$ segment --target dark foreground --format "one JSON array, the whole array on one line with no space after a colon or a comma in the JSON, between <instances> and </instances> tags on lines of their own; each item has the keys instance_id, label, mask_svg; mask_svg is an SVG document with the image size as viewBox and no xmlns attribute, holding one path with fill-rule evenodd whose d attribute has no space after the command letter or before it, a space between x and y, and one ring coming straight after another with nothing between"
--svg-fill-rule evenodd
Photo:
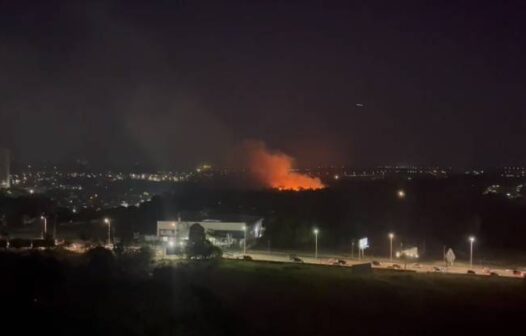
<instances>
[{"instance_id":1,"label":"dark foreground","mask_svg":"<svg viewBox=\"0 0 526 336\"><path fill-rule=\"evenodd\" d=\"M63 254L0 254L0 294L3 331L21 334L81 335L347 335L360 332L366 335L481 334L503 334L507 331L521 330L526 313L526 283L522 280L481 277L404 273L385 271L367 275L353 275L349 269L303 265L279 264L236 261L206 262L161 266L151 270L148 253L114 256L103 249L83 256L71 256Z\"/></svg>"}]
</instances>

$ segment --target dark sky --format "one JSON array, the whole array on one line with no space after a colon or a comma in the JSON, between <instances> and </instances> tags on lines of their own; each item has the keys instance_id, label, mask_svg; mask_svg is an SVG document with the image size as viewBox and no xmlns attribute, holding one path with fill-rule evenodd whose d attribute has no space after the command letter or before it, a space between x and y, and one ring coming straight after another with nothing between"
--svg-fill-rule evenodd
<instances>
[{"instance_id":1,"label":"dark sky","mask_svg":"<svg viewBox=\"0 0 526 336\"><path fill-rule=\"evenodd\" d=\"M20 162L50 161L59 163L84 158L99 166L125 166L137 161L157 168L190 167L201 162L221 163L244 139L258 139L295 157L301 165L344 163L359 166L396 163L439 164L456 166L526 164L526 1L392 1L255 0L239 1L204 0L124 1L48 1L0 0L0 145L12 148L14 159Z\"/></svg>"}]
</instances>

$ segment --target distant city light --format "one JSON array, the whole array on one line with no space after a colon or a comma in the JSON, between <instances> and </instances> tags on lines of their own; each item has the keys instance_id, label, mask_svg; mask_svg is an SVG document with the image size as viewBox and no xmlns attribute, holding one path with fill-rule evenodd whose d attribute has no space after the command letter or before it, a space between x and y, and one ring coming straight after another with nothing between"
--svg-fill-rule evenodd
<instances>
[{"instance_id":1,"label":"distant city light","mask_svg":"<svg viewBox=\"0 0 526 336\"><path fill-rule=\"evenodd\" d=\"M404 190L398 190L397 195L399 198L405 198L406 194Z\"/></svg>"}]
</instances>

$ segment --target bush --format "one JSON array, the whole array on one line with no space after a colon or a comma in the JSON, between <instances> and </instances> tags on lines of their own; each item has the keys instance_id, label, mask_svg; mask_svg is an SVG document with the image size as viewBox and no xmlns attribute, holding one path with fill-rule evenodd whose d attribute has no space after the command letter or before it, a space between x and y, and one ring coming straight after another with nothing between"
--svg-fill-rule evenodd
<instances>
[{"instance_id":1,"label":"bush","mask_svg":"<svg viewBox=\"0 0 526 336\"><path fill-rule=\"evenodd\" d=\"M211 251L210 257L214 259L218 259L222 258L223 254L223 253L222 249L216 246L212 246Z\"/></svg>"},{"instance_id":2,"label":"bush","mask_svg":"<svg viewBox=\"0 0 526 336\"><path fill-rule=\"evenodd\" d=\"M195 224L190 227L189 238L188 244L186 249L187 257L190 259L207 259L214 258L214 259L222 257L222 250L218 247L214 246L209 240L206 240L204 228L200 224Z\"/></svg>"},{"instance_id":3,"label":"bush","mask_svg":"<svg viewBox=\"0 0 526 336\"><path fill-rule=\"evenodd\" d=\"M218 259L222 257L223 252L218 246L214 246L210 241L206 240L202 243L194 244L189 245L189 248L187 248L187 257L190 259Z\"/></svg>"},{"instance_id":4,"label":"bush","mask_svg":"<svg viewBox=\"0 0 526 336\"><path fill-rule=\"evenodd\" d=\"M102 247L96 247L86 252L85 256L87 260L87 269L90 275L95 276L109 277L109 276L113 275L115 268L115 257L112 251Z\"/></svg>"}]
</instances>

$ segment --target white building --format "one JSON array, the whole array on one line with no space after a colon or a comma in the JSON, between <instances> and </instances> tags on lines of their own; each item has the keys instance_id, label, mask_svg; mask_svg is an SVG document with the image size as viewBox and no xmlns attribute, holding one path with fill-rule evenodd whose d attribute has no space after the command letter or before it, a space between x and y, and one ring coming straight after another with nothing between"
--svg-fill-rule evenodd
<instances>
[{"instance_id":1,"label":"white building","mask_svg":"<svg viewBox=\"0 0 526 336\"><path fill-rule=\"evenodd\" d=\"M263 218L251 223L245 222L230 222L208 219L199 221L184 221L180 220L168 221L157 221L157 235L160 240L179 246L184 245L189 236L190 227L195 224L202 226L205 230L206 236L214 245L224 247L241 247L246 236L247 242L261 237L263 232Z\"/></svg>"}]
</instances>

